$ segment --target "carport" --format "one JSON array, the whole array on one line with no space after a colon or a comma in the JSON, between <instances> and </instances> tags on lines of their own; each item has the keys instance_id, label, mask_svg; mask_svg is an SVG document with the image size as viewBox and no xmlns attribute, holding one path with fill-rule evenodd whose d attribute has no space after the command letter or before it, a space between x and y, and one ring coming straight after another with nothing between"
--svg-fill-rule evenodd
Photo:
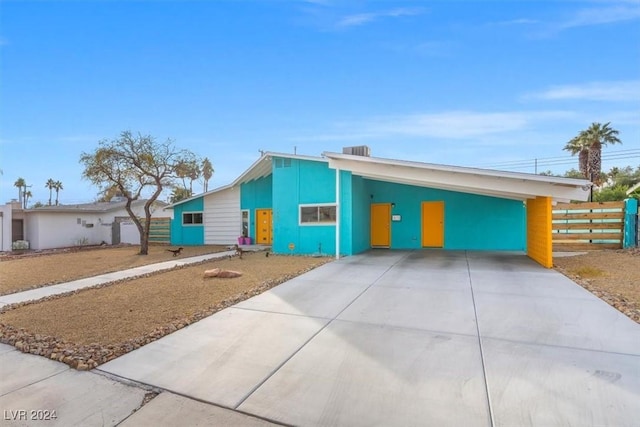
<instances>
[{"instance_id":1,"label":"carport","mask_svg":"<svg viewBox=\"0 0 640 427\"><path fill-rule=\"evenodd\" d=\"M447 215L447 205L433 196L427 201L419 195L413 197L415 204L422 203L420 223L414 222L413 226L422 228L420 247L436 247L461 250L514 250L515 247L499 247L497 242L520 237L526 243L525 250L528 256L547 268L552 268L552 206L554 202L587 201L591 184L588 180L554 177L523 173L500 171L387 159L347 154L324 152L323 156L329 160L329 167L336 170L336 204L351 203L355 205L356 200L371 199L369 238L372 247L407 248L394 246L391 230L395 221L403 221L403 215L394 215L392 210L396 204L393 200L413 188L423 188L469 195L488 196L481 199L487 207L487 218L494 218L497 222L491 233L487 233L485 223L481 242L472 247L468 237L473 231L467 231L467 241L460 243L448 245L447 241L456 230L464 227L465 219L462 212L457 213L455 226L451 225L448 234L443 222ZM349 171L353 177L361 177L379 186L388 183L405 185L386 192L394 194L380 203L376 203L374 192L358 196L357 191L364 191L351 182L345 183L340 171ZM341 224L355 218L339 218L344 209L337 209L338 213L336 224L336 254L341 253ZM514 204L507 201L521 201L524 214L513 211ZM345 185L349 186L349 199L345 198ZM378 211L382 212L382 221L377 220ZM518 218L524 218L525 224L518 224Z\"/></svg>"}]
</instances>

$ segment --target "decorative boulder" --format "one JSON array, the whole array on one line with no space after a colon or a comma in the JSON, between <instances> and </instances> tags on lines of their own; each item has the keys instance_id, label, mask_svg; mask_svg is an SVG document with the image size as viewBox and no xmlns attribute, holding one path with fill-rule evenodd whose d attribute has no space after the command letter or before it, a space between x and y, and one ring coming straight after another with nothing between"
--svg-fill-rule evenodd
<instances>
[{"instance_id":1,"label":"decorative boulder","mask_svg":"<svg viewBox=\"0 0 640 427\"><path fill-rule=\"evenodd\" d=\"M229 270L225 270L218 268L217 268L209 270L205 270L204 275L205 278L215 277L220 278L232 278L239 277L243 274L241 272Z\"/></svg>"}]
</instances>

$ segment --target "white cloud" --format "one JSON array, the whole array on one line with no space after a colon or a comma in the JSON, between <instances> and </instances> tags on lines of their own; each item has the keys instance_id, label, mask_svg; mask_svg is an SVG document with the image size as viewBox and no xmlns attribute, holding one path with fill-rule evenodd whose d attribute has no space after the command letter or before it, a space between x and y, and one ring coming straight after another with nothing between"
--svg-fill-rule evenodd
<instances>
[{"instance_id":1,"label":"white cloud","mask_svg":"<svg viewBox=\"0 0 640 427\"><path fill-rule=\"evenodd\" d=\"M541 92L525 95L524 99L567 100L611 101L638 101L640 98L640 80L631 80L627 81L592 82L581 84L557 86L553 86L548 89Z\"/></svg>"},{"instance_id":2,"label":"white cloud","mask_svg":"<svg viewBox=\"0 0 640 427\"><path fill-rule=\"evenodd\" d=\"M341 28L346 28L359 26L384 18L394 18L406 16L415 16L424 13L424 9L420 8L398 8L386 11L363 13L344 16L336 23L336 27Z\"/></svg>"},{"instance_id":3,"label":"white cloud","mask_svg":"<svg viewBox=\"0 0 640 427\"><path fill-rule=\"evenodd\" d=\"M292 139L298 141L347 141L393 137L416 138L461 139L503 134L524 130L541 121L567 120L575 117L575 113L567 111L502 112L448 111L450 112L411 114L400 116L390 116L378 117L359 122L336 124L332 132L294 138Z\"/></svg>"},{"instance_id":4,"label":"white cloud","mask_svg":"<svg viewBox=\"0 0 640 427\"><path fill-rule=\"evenodd\" d=\"M614 6L593 8L579 10L575 15L564 21L557 24L557 29L560 30L578 27L600 25L626 21L640 19L640 8L636 5L631 6L627 5L618 5Z\"/></svg>"}]
</instances>

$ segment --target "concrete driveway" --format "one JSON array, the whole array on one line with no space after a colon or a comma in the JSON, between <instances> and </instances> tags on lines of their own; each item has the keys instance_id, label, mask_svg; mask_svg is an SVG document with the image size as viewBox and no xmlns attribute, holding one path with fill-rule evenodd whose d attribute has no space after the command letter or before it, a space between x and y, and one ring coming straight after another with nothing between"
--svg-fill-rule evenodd
<instances>
[{"instance_id":1,"label":"concrete driveway","mask_svg":"<svg viewBox=\"0 0 640 427\"><path fill-rule=\"evenodd\" d=\"M640 417L640 326L557 272L544 269L522 255L429 250L421 251L375 251L330 263L99 367L100 371L161 388L179 395L279 423L308 426L325 425L551 426L636 425ZM144 410L136 414L138 423L155 422L176 413L171 405L156 405L154 411Z\"/></svg>"}]
</instances>

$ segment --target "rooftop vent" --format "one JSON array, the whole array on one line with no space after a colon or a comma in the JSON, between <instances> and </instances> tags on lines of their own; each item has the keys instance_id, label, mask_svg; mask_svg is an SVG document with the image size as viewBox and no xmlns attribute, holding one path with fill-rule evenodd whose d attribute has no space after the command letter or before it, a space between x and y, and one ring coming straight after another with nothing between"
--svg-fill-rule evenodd
<instances>
[{"instance_id":1,"label":"rooftop vent","mask_svg":"<svg viewBox=\"0 0 640 427\"><path fill-rule=\"evenodd\" d=\"M358 156L369 157L371 156L369 147L365 145L361 145L363 146L344 147L343 150L343 154L356 155Z\"/></svg>"}]
</instances>

